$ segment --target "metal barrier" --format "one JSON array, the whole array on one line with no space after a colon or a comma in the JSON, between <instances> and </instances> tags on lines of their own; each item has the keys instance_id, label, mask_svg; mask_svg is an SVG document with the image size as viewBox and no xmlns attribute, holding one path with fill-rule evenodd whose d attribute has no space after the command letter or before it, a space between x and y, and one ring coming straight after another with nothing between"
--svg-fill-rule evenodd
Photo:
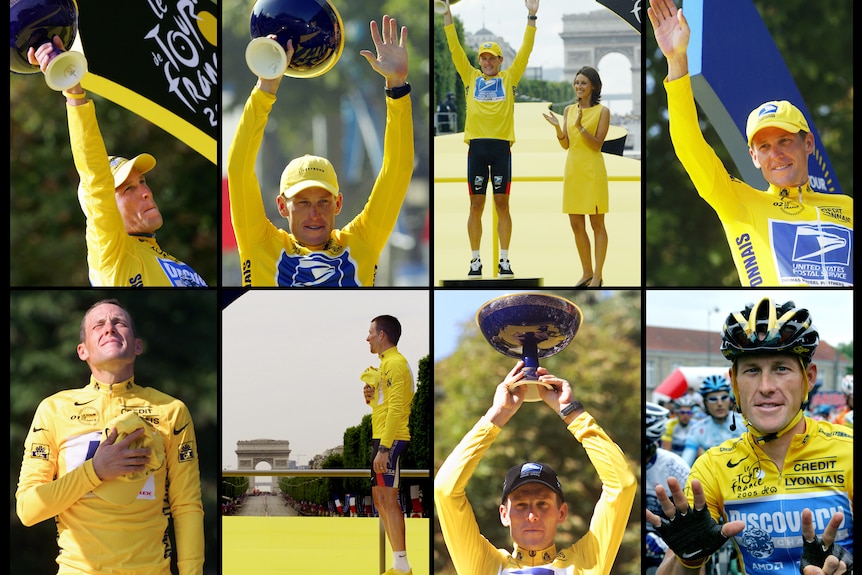
<instances>
[{"instance_id":1,"label":"metal barrier","mask_svg":"<svg viewBox=\"0 0 862 575\"><path fill-rule=\"evenodd\" d=\"M294 469L283 471L272 470L221 470L221 477L280 477L284 476L329 477L341 478L354 477L370 477L371 469ZM386 537L382 519L378 517L379 529L379 564L381 573L385 571ZM430 470L400 470L400 477L405 478L430 477Z\"/></svg>"},{"instance_id":2,"label":"metal barrier","mask_svg":"<svg viewBox=\"0 0 862 575\"><path fill-rule=\"evenodd\" d=\"M452 134L457 132L457 113L453 112L435 112L434 123L435 135L439 135Z\"/></svg>"}]
</instances>

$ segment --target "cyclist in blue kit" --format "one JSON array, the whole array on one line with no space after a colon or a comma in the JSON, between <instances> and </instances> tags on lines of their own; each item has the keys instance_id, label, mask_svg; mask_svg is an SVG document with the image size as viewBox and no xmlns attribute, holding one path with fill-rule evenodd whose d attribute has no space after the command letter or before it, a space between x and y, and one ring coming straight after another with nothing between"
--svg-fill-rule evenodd
<instances>
[{"instance_id":1,"label":"cyclist in blue kit","mask_svg":"<svg viewBox=\"0 0 862 575\"><path fill-rule=\"evenodd\" d=\"M731 388L725 377L721 375L710 375L705 378L699 390L708 416L694 424L686 437L685 446L681 456L691 466L697 457L711 447L721 444L725 440L741 435L744 426L737 424L735 417L731 412L733 405L733 398L731 394Z\"/></svg>"},{"instance_id":2,"label":"cyclist in blue kit","mask_svg":"<svg viewBox=\"0 0 862 575\"><path fill-rule=\"evenodd\" d=\"M673 400L673 403L678 406L674 411L674 416L668 422L662 438L662 447L675 453L680 456L685 448L688 435L695 426L695 420L693 420L696 406L699 407L698 403L699 399L695 399L695 394L687 394Z\"/></svg>"}]
</instances>

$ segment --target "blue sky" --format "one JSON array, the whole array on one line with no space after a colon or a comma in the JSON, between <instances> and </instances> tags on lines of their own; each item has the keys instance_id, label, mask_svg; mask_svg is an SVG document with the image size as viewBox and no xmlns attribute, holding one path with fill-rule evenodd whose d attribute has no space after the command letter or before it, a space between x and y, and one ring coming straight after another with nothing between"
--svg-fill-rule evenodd
<instances>
[{"instance_id":1,"label":"blue sky","mask_svg":"<svg viewBox=\"0 0 862 575\"><path fill-rule=\"evenodd\" d=\"M853 338L853 295L851 290L798 289L792 290L770 289L766 290L746 289L714 290L647 290L646 303L646 325L688 329L718 331L729 312L742 310L746 304L755 302L765 295L777 301L793 300L797 306L808 308L822 339L832 345L851 342ZM513 291L497 290L438 290L434 291L434 362L444 359L455 350L460 340L463 322L475 322L475 315L479 308L489 300ZM719 312L712 311L717 307Z\"/></svg>"},{"instance_id":2,"label":"blue sky","mask_svg":"<svg viewBox=\"0 0 862 575\"><path fill-rule=\"evenodd\" d=\"M434 362L442 359L454 352L460 339L463 323L468 321L474 322L477 311L485 303L493 298L510 292L502 290L436 290L434 294Z\"/></svg>"}]
</instances>

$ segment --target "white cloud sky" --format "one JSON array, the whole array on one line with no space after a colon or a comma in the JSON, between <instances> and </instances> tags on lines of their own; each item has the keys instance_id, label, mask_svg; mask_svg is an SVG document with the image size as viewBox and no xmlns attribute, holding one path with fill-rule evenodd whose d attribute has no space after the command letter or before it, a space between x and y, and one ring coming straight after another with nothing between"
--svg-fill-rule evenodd
<instances>
[{"instance_id":1,"label":"white cloud sky","mask_svg":"<svg viewBox=\"0 0 862 575\"><path fill-rule=\"evenodd\" d=\"M289 440L292 459L303 465L316 455L343 443L343 433L346 428L358 425L370 409L364 402L360 374L369 366L379 366L379 358L370 352L366 338L371 319L378 315L389 314L399 318L403 331L398 347L418 376L418 361L430 353L429 294L427 290L374 290L251 290L225 308L222 323L222 467L237 469L236 446L238 440L268 439Z\"/></svg>"}]
</instances>

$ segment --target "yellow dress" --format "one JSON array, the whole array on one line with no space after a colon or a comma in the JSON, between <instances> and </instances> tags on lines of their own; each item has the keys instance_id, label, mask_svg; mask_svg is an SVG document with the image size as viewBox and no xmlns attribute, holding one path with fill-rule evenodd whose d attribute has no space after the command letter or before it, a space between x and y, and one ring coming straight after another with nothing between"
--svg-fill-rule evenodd
<instances>
[{"instance_id":1,"label":"yellow dress","mask_svg":"<svg viewBox=\"0 0 862 575\"><path fill-rule=\"evenodd\" d=\"M608 177L602 153L589 147L582 137L581 133L574 125L577 114L577 108L575 104L569 111L566 125L569 141L569 147L566 160L563 185L563 195L562 212L568 214L603 214L608 212ZM582 110L581 123L589 133L595 134L603 106L598 104Z\"/></svg>"}]
</instances>

